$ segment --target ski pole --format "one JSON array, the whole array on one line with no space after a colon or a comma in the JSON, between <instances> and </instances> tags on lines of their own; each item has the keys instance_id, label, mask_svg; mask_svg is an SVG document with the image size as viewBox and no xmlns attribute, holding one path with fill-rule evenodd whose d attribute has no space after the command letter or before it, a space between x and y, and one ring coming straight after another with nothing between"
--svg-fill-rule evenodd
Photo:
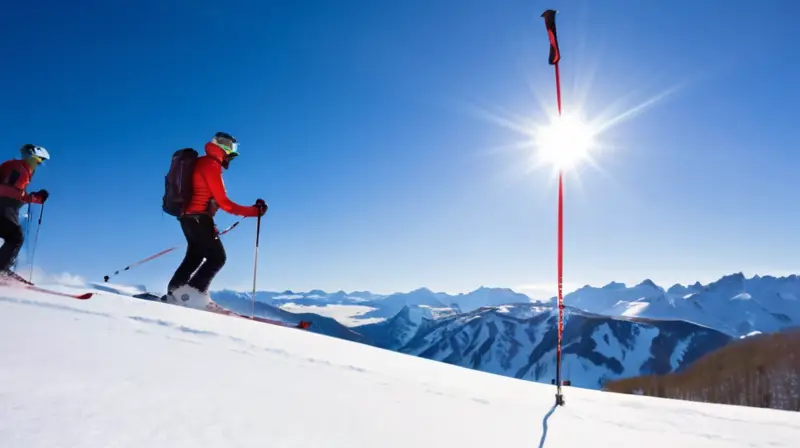
<instances>
[{"instance_id":1,"label":"ski pole","mask_svg":"<svg viewBox=\"0 0 800 448\"><path fill-rule=\"evenodd\" d=\"M563 312L564 308L562 292L563 281L563 189L562 170L559 166L558 188L557 231L557 295L558 316L556 362L556 405L563 406L565 402L562 392L562 351L563 329ZM550 45L548 64L554 66L555 74L555 82L558 112L559 120L562 114L562 107L560 81L559 64L561 57L557 36L556 23L555 18L558 11L549 9L540 14L544 21Z\"/></svg>"},{"instance_id":2,"label":"ski pole","mask_svg":"<svg viewBox=\"0 0 800 448\"><path fill-rule=\"evenodd\" d=\"M32 204L28 203L26 216L25 223L26 223L25 228L25 236L24 241L29 241L30 232L31 224L30 226L31 214L31 210ZM14 262L13 269L16 273L18 261L18 257Z\"/></svg>"},{"instance_id":3,"label":"ski pole","mask_svg":"<svg viewBox=\"0 0 800 448\"><path fill-rule=\"evenodd\" d=\"M154 259L164 255L183 246L175 246L152 255L144 259L140 260L125 267L114 272L113 274L104 276L104 281L108 282L110 278L116 276L122 272L127 271L134 267L138 266ZM225 234L234 228L245 218L241 218L240 220L234 223L218 235L221 236Z\"/></svg>"},{"instance_id":4,"label":"ski pole","mask_svg":"<svg viewBox=\"0 0 800 448\"><path fill-rule=\"evenodd\" d=\"M40 226L41 228L44 206L43 202L40 209L40 215L38 221L37 228L34 239L34 243L32 249L29 278L28 281L32 283L32 278L34 265L34 261L35 253L38 241Z\"/></svg>"},{"instance_id":5,"label":"ski pole","mask_svg":"<svg viewBox=\"0 0 800 448\"><path fill-rule=\"evenodd\" d=\"M26 223L27 221L26 230L26 240L28 239L30 232L30 224L32 213L32 203L28 203L27 212Z\"/></svg>"},{"instance_id":6,"label":"ski pole","mask_svg":"<svg viewBox=\"0 0 800 448\"><path fill-rule=\"evenodd\" d=\"M254 319L255 311L256 282L257 271L258 261L258 249L259 245L260 233L261 215L259 215L257 219L257 227L255 245L254 268L253 282L252 305L251 315L251 319Z\"/></svg>"}]
</instances>

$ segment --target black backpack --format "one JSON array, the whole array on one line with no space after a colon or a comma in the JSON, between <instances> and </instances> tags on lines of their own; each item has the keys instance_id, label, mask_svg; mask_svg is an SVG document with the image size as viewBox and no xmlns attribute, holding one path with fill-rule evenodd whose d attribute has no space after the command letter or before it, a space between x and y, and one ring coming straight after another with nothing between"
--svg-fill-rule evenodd
<instances>
[{"instance_id":1,"label":"black backpack","mask_svg":"<svg viewBox=\"0 0 800 448\"><path fill-rule=\"evenodd\" d=\"M192 148L185 148L177 151L173 154L169 171L165 177L165 191L162 201L162 210L171 216L180 217L188 205L192 197L192 176L196 161L199 155L197 151Z\"/></svg>"}]
</instances>

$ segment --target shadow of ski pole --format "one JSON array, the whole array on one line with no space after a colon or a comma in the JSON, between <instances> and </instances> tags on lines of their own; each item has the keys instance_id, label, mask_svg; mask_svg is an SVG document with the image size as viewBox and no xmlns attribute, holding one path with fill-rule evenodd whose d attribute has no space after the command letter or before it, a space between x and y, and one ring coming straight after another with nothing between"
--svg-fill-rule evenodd
<instances>
[{"instance_id":1,"label":"shadow of ski pole","mask_svg":"<svg viewBox=\"0 0 800 448\"><path fill-rule=\"evenodd\" d=\"M544 417L542 421L542 434L539 445L539 448L543 448L547 437L548 431L548 420L553 414L557 407L555 404L554 404L547 414Z\"/></svg>"}]
</instances>

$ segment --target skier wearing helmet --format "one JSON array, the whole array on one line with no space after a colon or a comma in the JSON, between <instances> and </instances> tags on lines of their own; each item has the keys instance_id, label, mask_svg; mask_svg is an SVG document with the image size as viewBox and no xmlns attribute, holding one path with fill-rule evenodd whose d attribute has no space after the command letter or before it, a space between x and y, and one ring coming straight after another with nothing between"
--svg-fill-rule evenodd
<instances>
[{"instance_id":1,"label":"skier wearing helmet","mask_svg":"<svg viewBox=\"0 0 800 448\"><path fill-rule=\"evenodd\" d=\"M48 151L43 147L31 144L25 144L20 148L21 158L9 160L0 165L0 238L5 239L0 251L0 276L15 276L10 270L15 262L24 241L23 233L19 221L19 211L23 204L28 203L44 204L50 194L45 190L41 190L28 194L26 190L37 167L46 160L50 158Z\"/></svg>"},{"instance_id":2,"label":"skier wearing helmet","mask_svg":"<svg viewBox=\"0 0 800 448\"><path fill-rule=\"evenodd\" d=\"M208 294L210 283L226 262L226 254L213 218L219 209L234 215L249 217L262 216L267 210L267 205L263 199L258 199L253 206L239 205L228 198L222 177L222 168L228 169L230 163L238 154L238 142L232 135L219 131L211 141L205 144L205 155L196 159L191 179L192 193L190 202L178 219L188 244L186 255L169 282L167 295L162 300L171 303L202 309L213 305Z\"/></svg>"}]
</instances>

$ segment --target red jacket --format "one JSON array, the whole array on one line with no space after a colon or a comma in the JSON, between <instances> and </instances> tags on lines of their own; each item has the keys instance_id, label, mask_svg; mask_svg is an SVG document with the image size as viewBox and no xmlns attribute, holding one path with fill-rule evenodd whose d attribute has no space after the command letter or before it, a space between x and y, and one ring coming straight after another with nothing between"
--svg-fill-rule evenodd
<instances>
[{"instance_id":1,"label":"red jacket","mask_svg":"<svg viewBox=\"0 0 800 448\"><path fill-rule=\"evenodd\" d=\"M222 162L225 156L224 151L214 143L208 142L205 146L206 155L198 158L196 162L192 178L193 196L184 214L207 214L214 216L219 208L230 214L241 216L254 217L259 216L259 209L254 206L241 206L228 198L222 177Z\"/></svg>"},{"instance_id":2,"label":"red jacket","mask_svg":"<svg viewBox=\"0 0 800 448\"><path fill-rule=\"evenodd\" d=\"M18 159L14 159L5 162L0 165L0 197L6 197L24 203L33 203L42 204L42 199L38 194L34 193L30 195L26 193L26 189L30 182L34 172L26 161Z\"/></svg>"}]
</instances>

